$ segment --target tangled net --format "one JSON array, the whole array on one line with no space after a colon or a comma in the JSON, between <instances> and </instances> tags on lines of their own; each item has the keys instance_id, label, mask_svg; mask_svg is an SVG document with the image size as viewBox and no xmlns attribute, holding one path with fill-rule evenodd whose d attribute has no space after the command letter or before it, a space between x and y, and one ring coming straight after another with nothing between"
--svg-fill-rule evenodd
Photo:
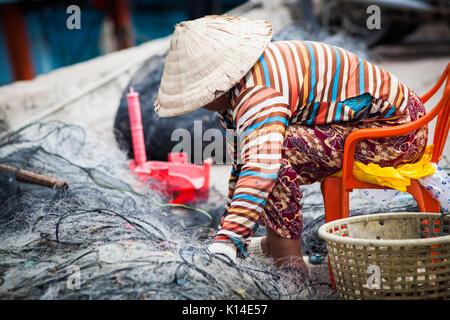
<instances>
[{"instance_id":1,"label":"tangled net","mask_svg":"<svg viewBox=\"0 0 450 320\"><path fill-rule=\"evenodd\" d=\"M235 264L225 256L217 254L213 255L206 249L212 239L211 214L203 210L167 204L159 193L154 191L156 184L142 186L128 168L125 152L102 143L77 126L55 122L30 124L0 140L0 163L65 180L69 184L69 189L55 189L18 183L12 175L0 172L0 299L291 299L296 298L313 299L317 297L316 290L321 284L313 284L307 276L297 269L279 269L248 258Z\"/></svg>"}]
</instances>

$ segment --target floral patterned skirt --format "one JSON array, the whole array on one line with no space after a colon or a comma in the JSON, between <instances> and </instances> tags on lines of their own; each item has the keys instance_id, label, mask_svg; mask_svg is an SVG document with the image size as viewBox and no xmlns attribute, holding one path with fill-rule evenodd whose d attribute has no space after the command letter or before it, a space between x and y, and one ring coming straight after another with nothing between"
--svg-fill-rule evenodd
<instances>
[{"instance_id":1,"label":"floral patterned skirt","mask_svg":"<svg viewBox=\"0 0 450 320\"><path fill-rule=\"evenodd\" d=\"M311 184L320 180L341 170L345 138L354 130L368 128L388 127L411 122L425 115L425 108L420 100L415 94L411 93L408 107L405 110L405 114L395 119L380 121L351 122L327 125L314 126L292 125L288 127L282 150L282 163L275 186L268 197L265 209L258 220L259 224L271 229L283 238L300 239L302 231L302 218L301 207L302 193L299 185ZM376 163L383 167L388 166L396 167L406 163L413 163L421 159L426 147L428 131L427 127L423 127L407 135L388 138L380 138L361 141L356 149L355 160L364 163Z\"/></svg>"}]
</instances>

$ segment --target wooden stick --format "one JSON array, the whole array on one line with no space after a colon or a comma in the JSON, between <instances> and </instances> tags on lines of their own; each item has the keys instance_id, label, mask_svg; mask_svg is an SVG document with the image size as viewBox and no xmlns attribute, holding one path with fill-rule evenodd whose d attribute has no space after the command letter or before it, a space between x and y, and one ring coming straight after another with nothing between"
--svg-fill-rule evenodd
<instances>
[{"instance_id":1,"label":"wooden stick","mask_svg":"<svg viewBox=\"0 0 450 320\"><path fill-rule=\"evenodd\" d=\"M6 171L15 174L16 181L26 183L39 185L51 188L68 188L68 184L64 181L58 180L48 177L26 170L16 168L8 165L0 164L0 171Z\"/></svg>"}]
</instances>

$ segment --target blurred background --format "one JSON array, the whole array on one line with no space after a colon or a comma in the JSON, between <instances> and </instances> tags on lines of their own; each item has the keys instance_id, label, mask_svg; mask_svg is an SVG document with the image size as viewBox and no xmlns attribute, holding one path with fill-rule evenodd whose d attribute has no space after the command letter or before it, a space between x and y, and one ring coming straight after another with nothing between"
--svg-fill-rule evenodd
<instances>
[{"instance_id":1,"label":"blurred background","mask_svg":"<svg viewBox=\"0 0 450 320\"><path fill-rule=\"evenodd\" d=\"M269 0L250 1L240 0L128 0L41 1L37 0L19 1L0 0L1 31L0 36L0 86L18 80L28 80L57 68L77 63L117 50L132 47L154 39L169 35L173 30L173 26L180 21L197 18L207 14L221 14L239 6L259 6L286 7L290 12L290 18L295 21L299 21L314 29L319 25L325 30L331 33L344 32L353 37L360 37L370 48L385 44L397 44L428 23L440 21L442 25L439 30L430 31L417 40L430 43L434 46L441 46L449 43L448 30L444 30L450 26L450 0L289 0L285 1ZM382 28L378 30L369 30L366 25L367 15L367 6L377 4L382 10ZM80 30L70 30L64 26L69 15L66 11L69 6L75 4L80 8L82 25ZM443 50L448 52L449 47L445 46Z\"/></svg>"},{"instance_id":2,"label":"blurred background","mask_svg":"<svg viewBox=\"0 0 450 320\"><path fill-rule=\"evenodd\" d=\"M1 19L0 48L0 86L16 80L32 79L35 75L46 73L57 68L81 62L115 50L128 48L156 38L166 36L172 32L174 24L184 20L197 18L206 14L225 12L246 1L240 0L214 0L210 1L194 0L127 0L43 1L10 1L0 0ZM80 7L82 25L80 30L70 30L66 27L66 21L70 14L66 13L67 8L74 3Z\"/></svg>"}]
</instances>

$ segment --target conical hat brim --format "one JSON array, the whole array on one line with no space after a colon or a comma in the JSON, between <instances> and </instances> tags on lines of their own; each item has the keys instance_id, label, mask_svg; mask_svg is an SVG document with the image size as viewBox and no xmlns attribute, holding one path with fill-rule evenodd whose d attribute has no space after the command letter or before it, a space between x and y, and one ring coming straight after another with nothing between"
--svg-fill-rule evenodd
<instances>
[{"instance_id":1,"label":"conical hat brim","mask_svg":"<svg viewBox=\"0 0 450 320\"><path fill-rule=\"evenodd\" d=\"M155 110L160 117L168 117L184 114L205 106L233 87L250 70L260 57L272 38L272 25L266 21L222 15L223 16L208 16L195 20L182 22L176 25L174 33L171 38L170 48L165 62L159 90L155 103Z\"/></svg>"}]
</instances>

